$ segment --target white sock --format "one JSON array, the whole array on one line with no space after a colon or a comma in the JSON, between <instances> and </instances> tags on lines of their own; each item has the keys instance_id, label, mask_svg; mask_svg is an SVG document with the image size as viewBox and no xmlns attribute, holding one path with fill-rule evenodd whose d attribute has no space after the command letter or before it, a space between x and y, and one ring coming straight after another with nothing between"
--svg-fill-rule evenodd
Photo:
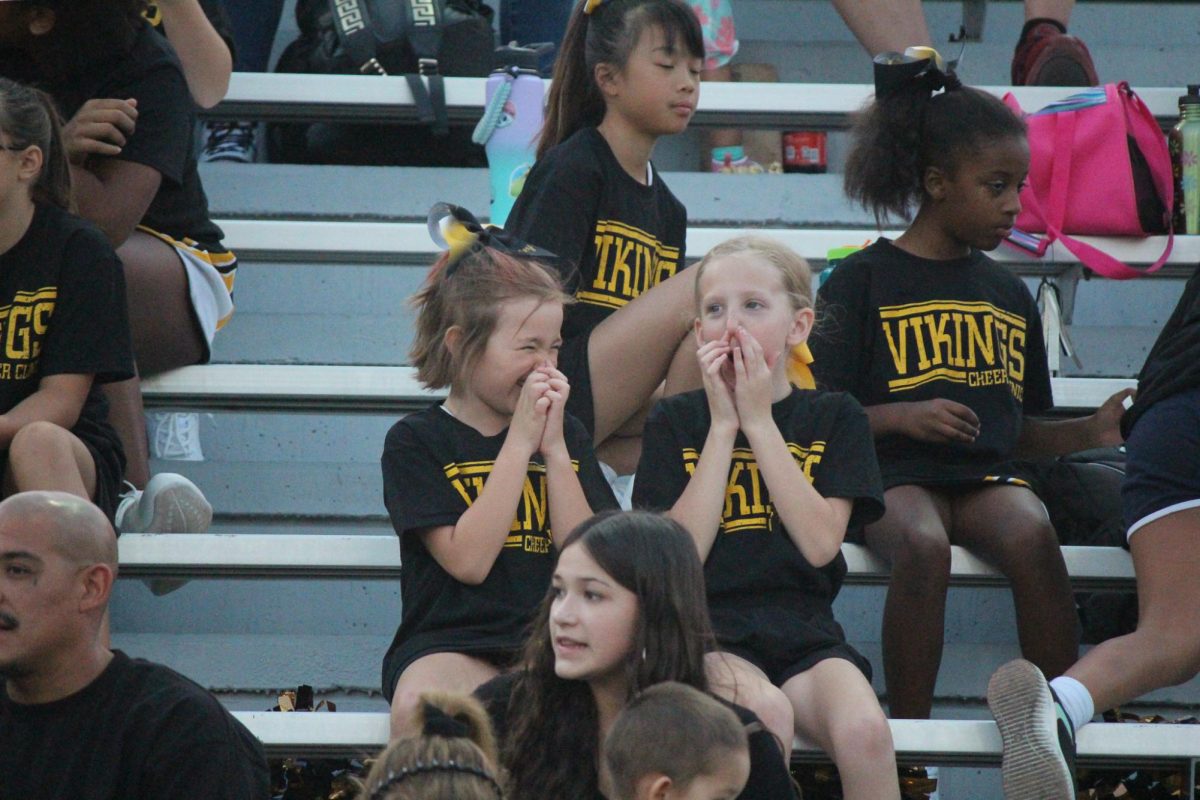
<instances>
[{"instance_id":1,"label":"white sock","mask_svg":"<svg viewBox=\"0 0 1200 800\"><path fill-rule=\"evenodd\" d=\"M1095 712L1093 699L1088 690L1082 683L1075 679L1064 675L1050 681L1050 685L1070 719L1075 730L1090 722Z\"/></svg>"}]
</instances>

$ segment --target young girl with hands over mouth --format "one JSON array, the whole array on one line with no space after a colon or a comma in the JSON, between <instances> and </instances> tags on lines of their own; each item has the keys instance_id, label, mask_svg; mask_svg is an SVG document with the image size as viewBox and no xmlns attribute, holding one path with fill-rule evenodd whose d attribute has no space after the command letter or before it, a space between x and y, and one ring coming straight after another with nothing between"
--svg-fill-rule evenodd
<instances>
[{"instance_id":1,"label":"young girl with hands over mouth","mask_svg":"<svg viewBox=\"0 0 1200 800\"><path fill-rule=\"evenodd\" d=\"M571 387L556 365L565 296L554 272L537 260L550 255L486 232L464 210L440 205L430 217L452 249L434 265L426 285L413 299L419 311L411 357L426 388L450 387L446 401L400 419L387 434L382 460L385 503L401 544L403 620L383 664L383 687L392 704L393 735L402 734L422 691L468 692L510 666L522 643L524 630L549 586L556 540L597 510L616 506L581 425L564 410Z\"/></svg>"},{"instance_id":2,"label":"young girl with hands over mouth","mask_svg":"<svg viewBox=\"0 0 1200 800\"><path fill-rule=\"evenodd\" d=\"M704 562L708 601L721 658L738 673L765 675L791 701L796 732L824 747L839 768L846 799L859 800L900 797L890 730L869 682L870 664L847 643L831 609L847 567L839 549L847 529L875 520L882 514L882 491L866 415L849 394L816 392L792 384L812 386L805 343L813 323L811 274L805 261L780 243L749 235L718 245L699 263L696 276L698 354L704 389L660 400L647 421L634 495L637 505L663 509L690 532Z\"/></svg>"}]
</instances>

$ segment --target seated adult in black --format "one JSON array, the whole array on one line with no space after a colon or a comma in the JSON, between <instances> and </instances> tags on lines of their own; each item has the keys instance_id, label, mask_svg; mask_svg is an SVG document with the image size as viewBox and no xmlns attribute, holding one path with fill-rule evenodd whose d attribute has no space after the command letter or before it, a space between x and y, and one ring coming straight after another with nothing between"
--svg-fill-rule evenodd
<instances>
[{"instance_id":1,"label":"seated adult in black","mask_svg":"<svg viewBox=\"0 0 1200 800\"><path fill-rule=\"evenodd\" d=\"M270 781L261 745L210 693L168 668L107 649L100 634L117 566L116 535L100 509L77 496L59 492L29 492L14 495L0 504L0 679L0 797L34 800L266 800Z\"/></svg>"},{"instance_id":2,"label":"seated adult in black","mask_svg":"<svg viewBox=\"0 0 1200 800\"><path fill-rule=\"evenodd\" d=\"M554 570L551 589L536 618L525 651L525 667L492 680L475 691L487 707L502 743L501 761L511 780L508 795L523 800L586 800L615 796L597 765L600 746L625 704L641 690L665 681L676 681L708 692L704 654L715 647L707 611L702 566L692 539L678 524L661 516L640 511L599 515L577 527L566 539ZM739 799L790 800L796 796L778 742L749 710L731 705L749 733L750 775Z\"/></svg>"}]
</instances>

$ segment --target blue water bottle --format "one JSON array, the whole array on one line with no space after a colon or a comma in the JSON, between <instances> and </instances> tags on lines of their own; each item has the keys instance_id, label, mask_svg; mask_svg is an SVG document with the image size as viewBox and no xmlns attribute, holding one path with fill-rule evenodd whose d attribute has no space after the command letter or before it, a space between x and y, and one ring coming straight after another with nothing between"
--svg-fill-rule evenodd
<instances>
[{"instance_id":1,"label":"blue water bottle","mask_svg":"<svg viewBox=\"0 0 1200 800\"><path fill-rule=\"evenodd\" d=\"M499 67L490 74L486 86L486 102L484 114L473 134L473 142L484 145L489 167L491 193L490 220L493 225L503 226L535 160L539 134L544 120L544 82L537 69L543 46L523 47L509 46L497 50Z\"/></svg>"}]
</instances>

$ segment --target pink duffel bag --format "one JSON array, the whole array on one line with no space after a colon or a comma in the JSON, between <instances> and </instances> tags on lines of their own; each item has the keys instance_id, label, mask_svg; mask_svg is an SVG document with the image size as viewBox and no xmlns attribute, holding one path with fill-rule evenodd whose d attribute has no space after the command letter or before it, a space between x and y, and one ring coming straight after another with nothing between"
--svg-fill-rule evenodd
<instances>
[{"instance_id":1,"label":"pink duffel bag","mask_svg":"<svg viewBox=\"0 0 1200 800\"><path fill-rule=\"evenodd\" d=\"M1174 244L1170 224L1175 193L1166 141L1155 118L1126 82L1087 89L1025 116L1031 153L1030 175L1021 196L1022 209L1011 241L1042 256L1050 243L1058 240L1087 267L1109 278L1128 279L1156 271L1167 261ZM1152 266L1133 268L1097 248L1071 237L1077 235L1142 237L1168 233L1165 250ZM1003 101L1017 112L1022 113L1016 98L1009 92ZM1045 234L1043 239L1021 234Z\"/></svg>"}]
</instances>

